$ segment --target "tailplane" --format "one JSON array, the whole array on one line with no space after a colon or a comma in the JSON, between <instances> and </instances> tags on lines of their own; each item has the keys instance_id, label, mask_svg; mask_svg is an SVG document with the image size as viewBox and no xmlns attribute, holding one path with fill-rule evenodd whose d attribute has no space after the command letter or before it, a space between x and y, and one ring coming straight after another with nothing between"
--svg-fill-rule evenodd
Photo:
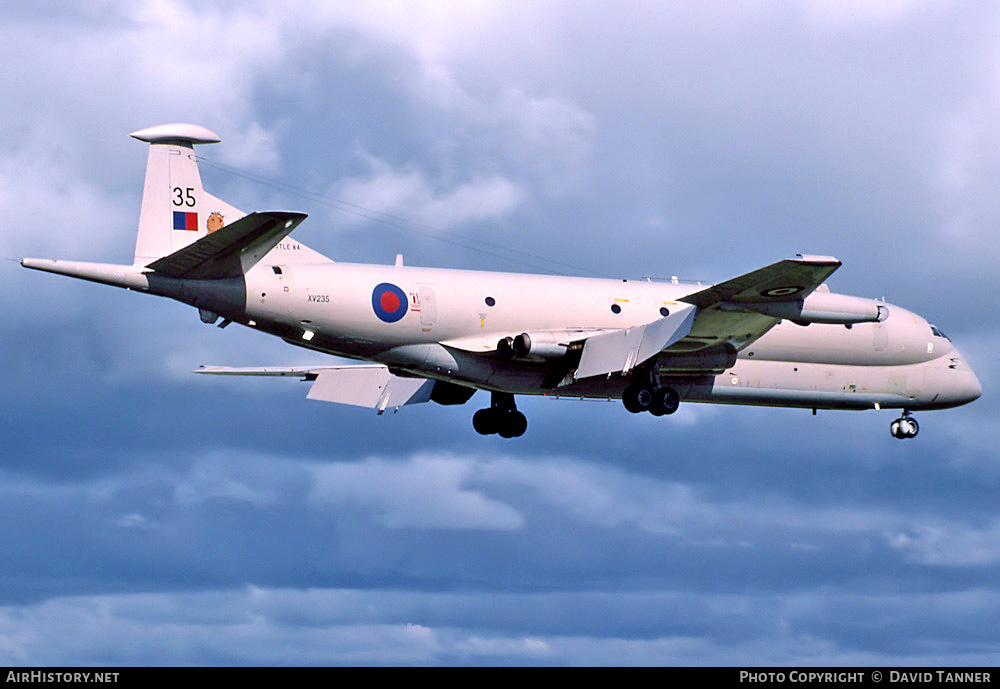
<instances>
[{"instance_id":1,"label":"tailplane","mask_svg":"<svg viewBox=\"0 0 1000 689\"><path fill-rule=\"evenodd\" d=\"M147 266L161 275L174 278L205 280L239 278L264 257L308 216L300 212L254 212L164 257L154 261Z\"/></svg>"}]
</instances>

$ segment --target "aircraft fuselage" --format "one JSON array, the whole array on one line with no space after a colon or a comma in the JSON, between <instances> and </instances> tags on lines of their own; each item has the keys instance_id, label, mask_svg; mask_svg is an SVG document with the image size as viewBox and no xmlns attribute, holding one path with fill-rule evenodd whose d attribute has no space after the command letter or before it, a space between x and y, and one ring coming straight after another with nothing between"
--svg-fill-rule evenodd
<instances>
[{"instance_id":1,"label":"aircraft fuselage","mask_svg":"<svg viewBox=\"0 0 1000 689\"><path fill-rule=\"evenodd\" d=\"M290 343L333 354L376 361L410 373L509 393L591 397L620 397L627 381L622 375L581 380L552 390L541 387L548 367L544 361L505 361L475 352L475 343L494 350L497 340L526 331L560 330L568 323L593 329L637 327L661 317L660 308L675 308L680 298L700 288L692 284L642 280L619 280L340 263L301 265L259 265L246 274L246 302L242 313L221 314L283 338ZM784 321L737 354L736 361L716 375L667 374L684 401L844 409L886 408L927 409L953 407L979 395L979 382L948 338L935 334L927 320L900 307L888 304L889 316L884 322L851 325L812 324L805 327ZM378 285L394 285L405 298L394 313L403 315L391 322L378 315L372 300ZM457 341L462 348L440 343Z\"/></svg>"}]
</instances>

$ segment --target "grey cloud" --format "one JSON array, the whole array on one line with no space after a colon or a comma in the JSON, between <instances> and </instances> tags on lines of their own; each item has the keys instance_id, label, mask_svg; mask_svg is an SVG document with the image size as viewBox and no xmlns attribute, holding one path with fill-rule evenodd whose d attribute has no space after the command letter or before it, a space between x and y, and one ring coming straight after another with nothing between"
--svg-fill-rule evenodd
<instances>
[{"instance_id":1,"label":"grey cloud","mask_svg":"<svg viewBox=\"0 0 1000 689\"><path fill-rule=\"evenodd\" d=\"M273 581L322 581L333 572L385 572L432 584L451 572L446 558L467 559L466 548L494 550L481 561L465 562L472 581L501 582L504 573L493 569L516 552L528 575L553 584L565 569L577 570L577 585L593 579L588 567L604 568L604 557L594 546L610 548L637 572L654 572L662 560L683 556L688 564L674 569L670 577L685 582L704 564L725 556L748 560L762 555L816 569L818 580L839 581L843 564L835 564L839 549L850 547L858 560L893 567L902 559L920 565L948 565L987 576L1000 558L996 526L983 529L970 521L937 515L933 510L874 509L778 495L745 486L739 498L723 497L707 486L648 476L628 469L566 458L469 456L441 452L346 461L285 458L229 450L204 453L177 467L152 456L127 470L57 482L19 474L7 474L2 488L9 515L46 516L29 528L38 542L63 542L57 534L68 533L90 545L74 567L83 576L113 549L122 552L96 571L113 573L125 557L151 572L164 565L190 571L197 578L240 580L239 565L231 556L261 558L285 528L304 528L297 537L284 536L285 561L259 560L246 572ZM10 556L8 563L42 575L59 562L65 545L49 553L34 547ZM286 573L302 564L318 546L329 549L325 557L291 580ZM544 564L553 546L563 551L553 572ZM20 519L6 519L3 529L10 535L18 532ZM432 546L442 559L425 559L422 549ZM124 537L127 530L144 533L141 541ZM210 544L211 551L193 559L194 551ZM629 580L627 569L611 578ZM379 543L386 562L371 558L379 552Z\"/></svg>"},{"instance_id":2,"label":"grey cloud","mask_svg":"<svg viewBox=\"0 0 1000 689\"><path fill-rule=\"evenodd\" d=\"M907 554L909 558L922 564L952 566L985 565L1000 562L1000 520L980 528L941 522L918 523L904 529L887 532L886 537L890 546Z\"/></svg>"},{"instance_id":3,"label":"grey cloud","mask_svg":"<svg viewBox=\"0 0 1000 689\"><path fill-rule=\"evenodd\" d=\"M67 659L73 663L196 663L392 664L403 663L700 664L708 660L736 665L941 664L968 665L988 663L998 649L984 629L956 624L954 613L982 622L996 612L996 597L976 590L903 599L895 595L839 596L813 589L785 596L731 595L646 591L614 596L603 594L419 593L338 589L292 590L252 586L239 590L216 590L193 594L144 594L62 597L41 604L0 608L1 656L9 664ZM863 646L870 631L857 621L873 614L886 618L895 638L873 651ZM927 653L925 645L942 633L953 640L944 651ZM609 628L591 624L617 610L625 624ZM570 633L574 617L588 621L578 633ZM916 634L908 633L905 620L916 626Z\"/></svg>"},{"instance_id":4,"label":"grey cloud","mask_svg":"<svg viewBox=\"0 0 1000 689\"><path fill-rule=\"evenodd\" d=\"M369 459L359 463L338 463L313 468L314 481L309 500L319 505L345 506L354 505L369 508L381 524L392 528L481 529L517 529L523 526L523 519L515 509L467 486L470 476L477 472L476 464L468 460L450 457L418 456L406 462L389 462L378 459Z\"/></svg>"},{"instance_id":5,"label":"grey cloud","mask_svg":"<svg viewBox=\"0 0 1000 689\"><path fill-rule=\"evenodd\" d=\"M504 218L524 202L526 196L523 186L501 176L474 177L449 188L439 189L440 185L432 183L424 172L414 169L395 170L384 161L370 155L362 155L370 166L370 172L363 177L351 177L338 180L331 192L331 198L361 207L357 215L341 218L341 225L351 225L369 221L373 214L379 217L383 214L406 217L406 224L415 223L433 231L446 231L452 227L477 222L489 222Z\"/></svg>"}]
</instances>

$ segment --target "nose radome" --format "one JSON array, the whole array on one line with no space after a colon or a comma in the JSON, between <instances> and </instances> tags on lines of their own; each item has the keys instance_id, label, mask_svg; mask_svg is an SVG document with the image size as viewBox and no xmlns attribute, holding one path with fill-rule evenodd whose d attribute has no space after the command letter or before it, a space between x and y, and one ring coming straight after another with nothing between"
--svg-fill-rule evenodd
<instances>
[{"instance_id":1,"label":"nose radome","mask_svg":"<svg viewBox=\"0 0 1000 689\"><path fill-rule=\"evenodd\" d=\"M974 372L970 368L966 372L966 380L964 388L962 392L965 403L971 402L979 398L982 393L982 387L980 382Z\"/></svg>"},{"instance_id":2,"label":"nose radome","mask_svg":"<svg viewBox=\"0 0 1000 689\"><path fill-rule=\"evenodd\" d=\"M982 393L982 387L980 382L972 369L964 359L959 359L959 364L957 370L953 370L947 371L947 373L958 374L951 379L949 386L951 395L956 405L966 404L974 401L980 397Z\"/></svg>"},{"instance_id":3,"label":"nose radome","mask_svg":"<svg viewBox=\"0 0 1000 689\"><path fill-rule=\"evenodd\" d=\"M940 408L947 408L959 406L970 403L979 398L982 393L982 387L976 375L964 360L956 352L956 356L935 360L936 365L929 368L925 371L925 385L927 389L926 393L931 397L930 402ZM949 364L942 366L942 362Z\"/></svg>"}]
</instances>

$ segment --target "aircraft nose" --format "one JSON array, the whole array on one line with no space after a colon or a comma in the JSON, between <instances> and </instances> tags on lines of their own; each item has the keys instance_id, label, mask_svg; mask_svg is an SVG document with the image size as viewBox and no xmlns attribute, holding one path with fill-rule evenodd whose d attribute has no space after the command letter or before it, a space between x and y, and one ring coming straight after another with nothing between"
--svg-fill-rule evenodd
<instances>
[{"instance_id":1,"label":"aircraft nose","mask_svg":"<svg viewBox=\"0 0 1000 689\"><path fill-rule=\"evenodd\" d=\"M946 360L947 366L938 365L926 370L925 383L929 392L933 394L932 402L942 408L954 407L970 403L979 398L982 393L982 386L976 375L961 356L957 352Z\"/></svg>"},{"instance_id":2,"label":"aircraft nose","mask_svg":"<svg viewBox=\"0 0 1000 689\"><path fill-rule=\"evenodd\" d=\"M967 365L963 366L960 365L959 369L947 372L953 374L958 374L952 376L950 381L948 395L953 401L954 405L962 405L972 402L980 397L982 393L982 387L980 382L974 372Z\"/></svg>"},{"instance_id":3,"label":"aircraft nose","mask_svg":"<svg viewBox=\"0 0 1000 689\"><path fill-rule=\"evenodd\" d=\"M964 403L969 403L979 398L982 393L982 385L973 371L970 368L966 373L965 379L960 393Z\"/></svg>"}]
</instances>

